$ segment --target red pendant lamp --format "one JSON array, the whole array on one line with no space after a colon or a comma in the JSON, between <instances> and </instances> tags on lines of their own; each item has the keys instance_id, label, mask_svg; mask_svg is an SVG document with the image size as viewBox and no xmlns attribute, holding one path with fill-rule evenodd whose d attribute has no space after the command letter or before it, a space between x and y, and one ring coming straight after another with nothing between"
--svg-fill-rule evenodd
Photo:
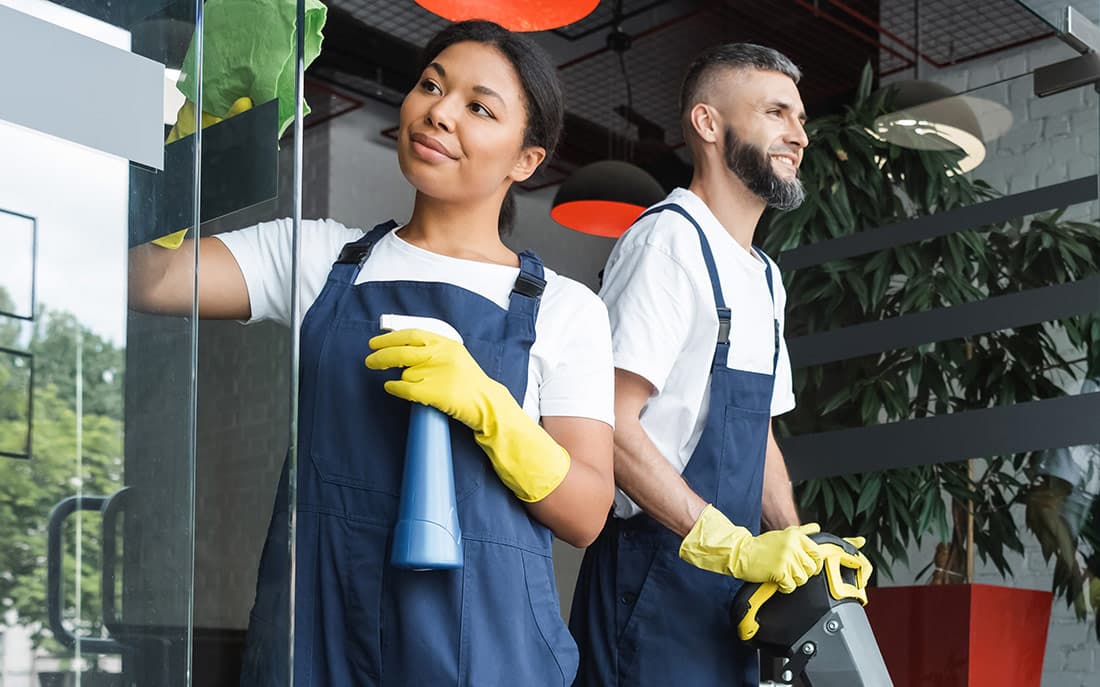
<instances>
[{"instance_id":1,"label":"red pendant lamp","mask_svg":"<svg viewBox=\"0 0 1100 687\"><path fill-rule=\"evenodd\" d=\"M578 21L593 12L600 0L416 0L417 4L437 15L452 21L461 21L471 19L483 19L492 21L512 31L532 32L558 28Z\"/></svg>"},{"instance_id":2,"label":"red pendant lamp","mask_svg":"<svg viewBox=\"0 0 1100 687\"><path fill-rule=\"evenodd\" d=\"M662 200L666 194L658 182L648 173L635 165L617 160L604 160L584 166L572 174L557 190L550 216L560 224L576 231L600 236L616 238L623 234L646 208Z\"/></svg>"}]
</instances>

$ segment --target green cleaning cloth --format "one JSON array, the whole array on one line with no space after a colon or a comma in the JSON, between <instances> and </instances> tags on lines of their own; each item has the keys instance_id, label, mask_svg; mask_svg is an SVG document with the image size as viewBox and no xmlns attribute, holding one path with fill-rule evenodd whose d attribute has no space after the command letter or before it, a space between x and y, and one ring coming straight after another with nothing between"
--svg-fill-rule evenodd
<instances>
[{"instance_id":1,"label":"green cleaning cloth","mask_svg":"<svg viewBox=\"0 0 1100 687\"><path fill-rule=\"evenodd\" d=\"M239 98L248 96L256 105L278 97L279 136L293 121L295 109L296 0L208 0L204 3L203 66L203 111L217 117L224 117ZM320 53L327 10L320 0L305 0L305 63L307 67ZM182 94L193 102L197 99L195 43L194 37L185 57L177 87ZM311 110L303 101L304 115Z\"/></svg>"}]
</instances>

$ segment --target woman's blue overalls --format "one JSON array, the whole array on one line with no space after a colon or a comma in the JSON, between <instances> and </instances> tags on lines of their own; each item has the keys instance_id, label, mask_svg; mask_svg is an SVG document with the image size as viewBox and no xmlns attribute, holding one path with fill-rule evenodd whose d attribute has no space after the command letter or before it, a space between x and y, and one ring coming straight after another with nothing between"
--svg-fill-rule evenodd
<instances>
[{"instance_id":1,"label":"woman's blue overalls","mask_svg":"<svg viewBox=\"0 0 1100 687\"><path fill-rule=\"evenodd\" d=\"M730 577L698 569L678 558L681 538L644 513L625 520L612 517L596 542L587 550L580 570L569 625L581 649L581 662L575 685L582 687L759 687L757 654L739 641L729 614L732 599L742 583ZM772 375L727 368L730 327L736 327L737 315L726 308L714 259L702 228L680 205L666 204L648 210L642 217L664 211L678 212L697 230L718 313L719 333L711 368L710 393L703 433L682 475L691 488L737 524L759 533L764 466L779 333L777 319L774 326L775 350ZM772 291L771 265L760 253L767 266L768 290Z\"/></svg>"},{"instance_id":2,"label":"woman's blue overalls","mask_svg":"<svg viewBox=\"0 0 1100 687\"><path fill-rule=\"evenodd\" d=\"M373 371L363 366L370 338L380 333L379 316L389 313L438 318L454 326L483 370L522 401L528 379L528 361L544 279L541 261L531 253L520 254L520 270L507 311L476 293L445 283L408 281L353 283L373 244L395 227L391 221L344 248L323 289L302 322L293 659L294 687L570 685L577 665L577 649L561 618L551 559L551 536L500 481L467 427L451 421L457 502L464 542L465 566L460 570L414 572L391 567L389 556L400 491L410 404L384 392L383 382L398 377L401 370ZM261 564L242 677L242 687L279 687L287 684L288 646L287 473L285 469Z\"/></svg>"}]
</instances>

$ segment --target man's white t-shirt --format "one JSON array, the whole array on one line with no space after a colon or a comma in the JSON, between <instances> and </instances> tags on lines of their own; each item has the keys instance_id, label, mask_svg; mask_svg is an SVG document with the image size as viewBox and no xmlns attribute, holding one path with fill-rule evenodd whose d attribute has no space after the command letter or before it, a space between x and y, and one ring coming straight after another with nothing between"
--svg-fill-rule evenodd
<instances>
[{"instance_id":1,"label":"man's white t-shirt","mask_svg":"<svg viewBox=\"0 0 1100 687\"><path fill-rule=\"evenodd\" d=\"M613 372L607 311L601 300L584 285L545 269L546 286L536 322L536 339L530 350L524 410L537 421L541 416L573 416L595 419L613 426ZM519 272L519 268L454 258L427 251L404 241L391 231L376 243L355 282L404 280L449 283L481 295L507 310L511 291ZM251 306L251 321L272 320L290 325L293 221L281 219L217 235L233 255L245 278ZM327 220L302 220L300 277L303 314L318 297L341 247L364 236L364 230Z\"/></svg>"},{"instance_id":2,"label":"man's white t-shirt","mask_svg":"<svg viewBox=\"0 0 1100 687\"><path fill-rule=\"evenodd\" d=\"M697 445L704 427L709 400L710 372L719 326L713 293L697 232L688 220L676 212L668 211L644 217L619 239L608 260L600 293L609 310L615 367L640 375L657 390L643 408L640 422L660 453L682 474ZM678 203L700 224L713 254L725 301L732 314L728 368L771 374L774 365L774 319L780 320L780 348L771 408L773 417L795 408L788 354L782 335L785 293L776 264L771 263L774 299L769 295L765 262L736 242L697 195L678 187L661 204ZM642 512L623 492L617 491L614 514L624 519Z\"/></svg>"}]
</instances>

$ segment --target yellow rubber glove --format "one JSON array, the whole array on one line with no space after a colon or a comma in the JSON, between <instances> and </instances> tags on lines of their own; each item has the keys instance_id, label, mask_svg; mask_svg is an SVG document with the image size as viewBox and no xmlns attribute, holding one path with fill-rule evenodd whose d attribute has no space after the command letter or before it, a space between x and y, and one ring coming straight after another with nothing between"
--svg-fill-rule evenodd
<instances>
[{"instance_id":1,"label":"yellow rubber glove","mask_svg":"<svg viewBox=\"0 0 1100 687\"><path fill-rule=\"evenodd\" d=\"M170 143L195 133L195 104L190 100L185 100L177 114L177 119L165 142ZM205 128L248 110L252 108L254 102L248 97L242 97L235 100L223 118L204 111L202 115L202 127Z\"/></svg>"},{"instance_id":2,"label":"yellow rubber glove","mask_svg":"<svg viewBox=\"0 0 1100 687\"><path fill-rule=\"evenodd\" d=\"M822 570L823 558L819 546L806 535L820 532L818 524L807 524L769 532L754 536L746 528L734 525L723 513L708 504L691 530L681 543L679 554L683 560L702 569L731 576L747 582L774 582L781 593L789 593Z\"/></svg>"},{"instance_id":3,"label":"yellow rubber glove","mask_svg":"<svg viewBox=\"0 0 1100 687\"><path fill-rule=\"evenodd\" d=\"M177 119L166 139L166 144L171 143L194 133L195 129L195 106L191 100L186 100L177 113ZM241 97L234 102L224 118L215 116L206 112L202 112L202 127L204 128L252 108L253 104L251 99L247 97ZM153 244L173 250L178 249L182 244L188 230L184 229L152 240Z\"/></svg>"},{"instance_id":4,"label":"yellow rubber glove","mask_svg":"<svg viewBox=\"0 0 1100 687\"><path fill-rule=\"evenodd\" d=\"M419 329L404 329L373 337L368 344L376 351L364 360L368 368L377 370L404 367L401 379L386 382L384 390L395 396L434 407L473 429L475 439L487 455L501 480L521 500L533 503L544 498L560 484L570 468L570 458L566 450L554 441L519 405L505 386L487 376L463 345L451 339Z\"/></svg>"}]
</instances>

